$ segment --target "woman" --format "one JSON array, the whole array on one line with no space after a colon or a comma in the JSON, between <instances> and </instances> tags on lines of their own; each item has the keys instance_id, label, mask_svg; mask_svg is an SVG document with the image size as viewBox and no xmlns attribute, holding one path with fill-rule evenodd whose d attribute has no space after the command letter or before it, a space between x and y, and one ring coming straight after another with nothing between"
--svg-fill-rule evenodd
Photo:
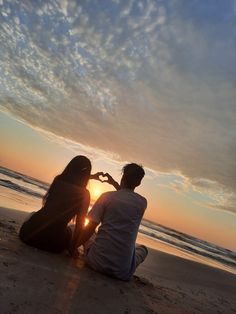
<instances>
[{"instance_id":1,"label":"woman","mask_svg":"<svg viewBox=\"0 0 236 314\"><path fill-rule=\"evenodd\" d=\"M37 248L56 253L59 253L66 249L70 250L73 241L74 243L78 237L84 223L84 219L87 212L90 201L90 196L89 192L86 188L91 172L91 162L86 156L75 156L69 163L61 174L55 177L50 187L43 200L43 206L39 211L34 213L28 220L24 222L20 230L20 239L27 244ZM75 229L72 236L72 232L68 225L71 219L76 216L76 222ZM98 179L99 177L99 173L91 176L91 178Z\"/></svg>"}]
</instances>

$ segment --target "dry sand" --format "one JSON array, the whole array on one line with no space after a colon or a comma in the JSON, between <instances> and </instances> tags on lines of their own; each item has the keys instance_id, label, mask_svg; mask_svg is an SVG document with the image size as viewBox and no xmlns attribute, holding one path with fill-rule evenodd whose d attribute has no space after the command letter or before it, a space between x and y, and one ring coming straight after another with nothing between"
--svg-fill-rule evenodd
<instances>
[{"instance_id":1,"label":"dry sand","mask_svg":"<svg viewBox=\"0 0 236 314\"><path fill-rule=\"evenodd\" d=\"M44 313L42 314L67 313L105 314L128 313L138 314L145 313L174 314L215 313L236 313L236 276L227 272L162 252L150 249L147 260L140 266L132 280L128 283L113 279L95 272L87 268L81 259L74 260L65 255L55 255L29 247L19 241L17 233L26 213L8 209L0 208L0 269L1 273L0 290L0 314L16 313L29 314Z\"/></svg>"}]
</instances>

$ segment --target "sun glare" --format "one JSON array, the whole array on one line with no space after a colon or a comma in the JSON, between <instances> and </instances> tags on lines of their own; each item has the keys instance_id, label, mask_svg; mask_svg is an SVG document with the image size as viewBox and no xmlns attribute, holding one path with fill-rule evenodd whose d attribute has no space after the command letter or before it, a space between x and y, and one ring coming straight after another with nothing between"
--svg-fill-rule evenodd
<instances>
[{"instance_id":1,"label":"sun glare","mask_svg":"<svg viewBox=\"0 0 236 314\"><path fill-rule=\"evenodd\" d=\"M89 219L87 218L85 218L84 226L86 227L89 223Z\"/></svg>"},{"instance_id":2,"label":"sun glare","mask_svg":"<svg viewBox=\"0 0 236 314\"><path fill-rule=\"evenodd\" d=\"M91 199L93 203L94 202L100 197L100 195L104 192L103 187L99 186L102 184L95 182L91 182L89 186L89 190L91 195Z\"/></svg>"},{"instance_id":3,"label":"sun glare","mask_svg":"<svg viewBox=\"0 0 236 314\"><path fill-rule=\"evenodd\" d=\"M101 190L100 189L96 187L97 188L94 188L93 192L93 196L96 197L100 196L101 192Z\"/></svg>"}]
</instances>

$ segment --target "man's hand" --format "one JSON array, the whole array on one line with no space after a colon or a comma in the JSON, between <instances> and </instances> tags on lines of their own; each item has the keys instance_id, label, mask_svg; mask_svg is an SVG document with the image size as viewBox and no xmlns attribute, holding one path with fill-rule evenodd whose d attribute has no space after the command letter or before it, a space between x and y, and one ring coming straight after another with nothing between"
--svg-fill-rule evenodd
<instances>
[{"instance_id":1,"label":"man's hand","mask_svg":"<svg viewBox=\"0 0 236 314\"><path fill-rule=\"evenodd\" d=\"M108 179L102 181L112 185L112 187L113 185L115 189L118 190L120 189L120 185L115 181L109 173L105 173L104 175L103 173L103 177L107 178Z\"/></svg>"}]
</instances>

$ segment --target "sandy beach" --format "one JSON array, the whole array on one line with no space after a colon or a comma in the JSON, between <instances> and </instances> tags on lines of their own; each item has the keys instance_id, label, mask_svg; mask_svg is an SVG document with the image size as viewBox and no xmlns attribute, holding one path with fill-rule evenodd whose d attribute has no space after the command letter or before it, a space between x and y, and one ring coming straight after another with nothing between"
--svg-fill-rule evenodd
<instances>
[{"instance_id":1,"label":"sandy beach","mask_svg":"<svg viewBox=\"0 0 236 314\"><path fill-rule=\"evenodd\" d=\"M86 267L82 259L73 260L66 255L54 255L27 246L20 242L17 235L19 228L27 213L5 208L0 208L0 264L1 270L0 293L0 312L4 314L17 313L23 314L32 313L86 313L91 314L110 313L114 314L119 313L156 313L160 314L171 313L188 314L201 313L227 313L225 314L236 313L236 301L235 297L236 285L236 276L227 272L205 265L156 250L150 248L147 260L139 268L131 282L124 282L110 278L95 272Z\"/></svg>"}]
</instances>

